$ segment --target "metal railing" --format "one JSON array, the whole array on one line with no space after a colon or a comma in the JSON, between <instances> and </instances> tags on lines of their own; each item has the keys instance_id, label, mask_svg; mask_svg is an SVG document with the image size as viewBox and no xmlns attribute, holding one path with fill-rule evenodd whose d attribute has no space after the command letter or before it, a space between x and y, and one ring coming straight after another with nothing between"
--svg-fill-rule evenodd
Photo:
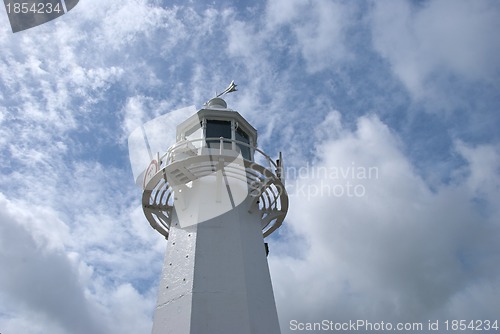
<instances>
[{"instance_id":1,"label":"metal railing","mask_svg":"<svg viewBox=\"0 0 500 334\"><path fill-rule=\"evenodd\" d=\"M260 149L255 146L249 144L241 141L220 137L211 137L209 138L202 138L187 140L182 140L168 148L167 152L163 155L159 157L159 164L161 168L174 162L186 159L190 155L234 155L238 146L248 147L250 150L250 155L253 160L246 159L240 152L238 154L245 160L251 163L256 163L261 165L275 174L281 179L282 174L282 166L280 162L279 166L273 159ZM261 164L256 157L256 153L258 153L267 165L267 166ZM231 144L231 149L226 149L224 148L225 144ZM181 159L176 156L183 153L187 155ZM210 145L219 143L219 148L210 147Z\"/></svg>"},{"instance_id":2,"label":"metal railing","mask_svg":"<svg viewBox=\"0 0 500 334\"><path fill-rule=\"evenodd\" d=\"M215 166L225 169L225 175L247 183L250 199L248 206L250 212L260 215L263 237L267 237L281 225L288 210L288 198L282 178L283 167L281 161L281 153L278 163L274 161L265 153L256 147L241 141L221 137L217 138L203 138L180 141L173 145L161 156L157 153L159 167L158 171L150 181L152 185L144 189L143 198L143 210L152 227L168 238L174 203L174 187L177 181L182 183L212 174ZM248 159L243 156L238 149L239 146L249 147L251 153ZM234 159L239 161L236 166L230 166ZM168 169L173 173L169 175L164 171ZM219 147L209 147L218 143Z\"/></svg>"}]
</instances>

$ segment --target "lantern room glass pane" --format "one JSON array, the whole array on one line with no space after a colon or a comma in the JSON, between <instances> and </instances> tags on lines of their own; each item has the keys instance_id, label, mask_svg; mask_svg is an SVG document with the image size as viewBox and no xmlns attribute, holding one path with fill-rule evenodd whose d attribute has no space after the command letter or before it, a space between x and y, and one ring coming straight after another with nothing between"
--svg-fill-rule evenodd
<instances>
[{"instance_id":1,"label":"lantern room glass pane","mask_svg":"<svg viewBox=\"0 0 500 334\"><path fill-rule=\"evenodd\" d=\"M251 160L251 152L250 147L239 143L240 142L247 143L245 144L250 144L249 138L248 134L243 131L242 129L238 128L236 130L235 138L237 142L237 146L238 146L242 154L243 158L247 160Z\"/></svg>"},{"instance_id":2,"label":"lantern room glass pane","mask_svg":"<svg viewBox=\"0 0 500 334\"><path fill-rule=\"evenodd\" d=\"M208 148L219 148L220 137L230 139L232 138L231 133L231 121L211 120L207 120L205 138L218 138L216 139L208 139L206 140ZM224 142L224 149L231 149L231 143L229 142Z\"/></svg>"}]
</instances>

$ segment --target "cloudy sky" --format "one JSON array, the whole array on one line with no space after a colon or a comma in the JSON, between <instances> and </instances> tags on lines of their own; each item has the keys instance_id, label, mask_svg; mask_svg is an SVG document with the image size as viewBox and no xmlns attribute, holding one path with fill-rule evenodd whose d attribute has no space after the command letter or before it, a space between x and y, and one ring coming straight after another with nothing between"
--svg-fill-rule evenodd
<instances>
[{"instance_id":1,"label":"cloudy sky","mask_svg":"<svg viewBox=\"0 0 500 334\"><path fill-rule=\"evenodd\" d=\"M259 146L274 157L281 149L287 166L290 209L283 227L271 237L269 261L282 332L290 333L290 322L344 321L363 319L375 322L420 322L454 320L500 320L500 130L500 2L492 0L378 1L290 0L205 2L152 0L82 0L70 13L38 27L13 34L5 10L0 9L0 333L5 334L149 333L166 241L148 225L139 206L141 191L134 186L126 139L140 123L185 106L200 106L234 79L240 91L227 96L228 106L240 112L259 132Z\"/></svg>"}]
</instances>

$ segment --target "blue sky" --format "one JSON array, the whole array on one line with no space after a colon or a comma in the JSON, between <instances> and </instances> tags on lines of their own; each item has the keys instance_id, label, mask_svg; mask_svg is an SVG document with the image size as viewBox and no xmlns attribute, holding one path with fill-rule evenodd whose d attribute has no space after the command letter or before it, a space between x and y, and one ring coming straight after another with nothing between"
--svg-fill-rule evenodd
<instances>
[{"instance_id":1,"label":"blue sky","mask_svg":"<svg viewBox=\"0 0 500 334\"><path fill-rule=\"evenodd\" d=\"M287 183L290 194L290 210L282 228L271 239L269 261L282 332L289 333L289 321L312 322L326 319L339 322L362 319L378 322L422 322L451 319L498 319L500 275L500 224L500 138L498 133L500 100L500 3L496 1L321 1L289 0L207 3L199 1L85 0L64 16L35 28L12 35L5 10L0 13L0 268L0 333L148 333L150 329L166 241L150 228L140 209L140 190L134 187L127 149L127 137L142 122L189 105L199 107L234 79L240 91L226 96L229 107L238 111L259 131L259 146L272 156L282 151L291 176ZM317 175L317 170L331 171L350 168L377 168L377 177ZM353 197L347 194L348 183L359 191Z\"/></svg>"}]
</instances>

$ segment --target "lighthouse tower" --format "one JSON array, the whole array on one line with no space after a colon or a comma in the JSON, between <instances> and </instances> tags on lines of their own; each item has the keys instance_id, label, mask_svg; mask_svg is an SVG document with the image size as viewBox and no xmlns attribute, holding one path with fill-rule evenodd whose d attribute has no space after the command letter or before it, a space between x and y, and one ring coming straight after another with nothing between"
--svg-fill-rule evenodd
<instances>
[{"instance_id":1,"label":"lighthouse tower","mask_svg":"<svg viewBox=\"0 0 500 334\"><path fill-rule=\"evenodd\" d=\"M217 334L267 334L280 333L276 308L267 260L267 245L263 240L281 225L288 208L288 197L284 188L282 159L273 160L257 147L257 131L237 112L229 108L222 98L216 97L207 102L201 110L176 126L176 142L163 152L150 152L151 162L143 174L143 193L142 202L144 213L152 227L167 238L167 247L152 330L154 334L212 333Z\"/></svg>"}]
</instances>

